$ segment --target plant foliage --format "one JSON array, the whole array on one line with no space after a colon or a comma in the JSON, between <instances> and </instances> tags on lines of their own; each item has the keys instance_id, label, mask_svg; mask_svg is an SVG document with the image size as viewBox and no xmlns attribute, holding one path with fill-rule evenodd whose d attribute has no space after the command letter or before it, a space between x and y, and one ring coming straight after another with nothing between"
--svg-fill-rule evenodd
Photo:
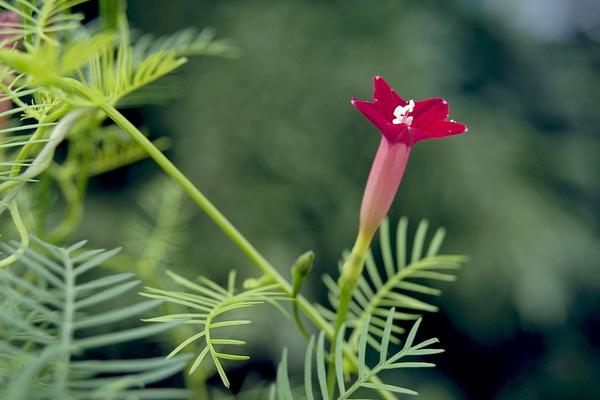
<instances>
[{"instance_id":1,"label":"plant foliage","mask_svg":"<svg viewBox=\"0 0 600 400\"><path fill-rule=\"evenodd\" d=\"M187 392L179 389L151 389L144 386L164 379L180 371L185 365L187 357L104 360L90 358L87 352L155 335L171 328L173 324L165 324L119 329L114 328L129 319L154 309L161 301L152 300L130 304L125 299L119 309L103 309L103 304L116 298L125 298L139 283L131 273L97 277L93 272L95 268L117 253L120 249L79 251L86 242L80 242L68 248L59 248L37 240L41 250L28 249L13 268L0 270L0 395L2 399L64 399L187 398ZM16 249L14 245L2 244L3 249L10 252ZM107 333L102 327L108 324L112 327Z\"/></svg>"},{"instance_id":2,"label":"plant foliage","mask_svg":"<svg viewBox=\"0 0 600 400\"><path fill-rule=\"evenodd\" d=\"M445 231L442 227L436 231L424 253L428 224L426 220L421 221L417 228L409 258L407 233L408 227L408 219L403 217L397 225L395 247L392 243L387 218L380 227L380 243L384 274L382 276L371 251L366 260L366 273L359 279L357 288L353 293L347 325L352 331L349 343L356 351L363 327L368 326L367 342L378 351L380 347L380 340L383 334L390 306L396 308L392 319L401 321L419 319L422 312L436 312L437 307L415 296L440 296L441 290L430 286L428 281L452 282L456 279L454 272L467 259L463 256L453 255L437 255L445 235ZM330 275L324 275L324 281L329 290L329 300L333 306L337 307L339 290L338 285ZM400 343L400 336L405 330L401 327L394 325L391 328L390 340L394 343ZM324 308L320 308L326 318L334 320L336 314ZM395 262L392 249L396 250Z\"/></svg>"},{"instance_id":3,"label":"plant foliage","mask_svg":"<svg viewBox=\"0 0 600 400\"><path fill-rule=\"evenodd\" d=\"M249 356L230 352L233 348L245 345L245 341L239 339L225 338L218 333L225 328L235 328L252 323L248 318L240 319L230 314L234 311L243 310L266 302L273 304L278 300L289 300L288 295L275 284L266 285L251 289L236 292L235 285L235 274L232 270L229 276L227 288L223 287L204 277L200 277L197 282L193 282L172 272L167 272L171 279L186 291L165 290L147 287L142 295L148 297L165 301L183 306L188 309L188 313L172 314L146 319L147 322L169 323L178 322L185 324L191 324L198 327L198 332L184 341L169 354L167 358L174 356L196 341L201 341L205 344L198 347L200 350L188 372L193 373L200 365L205 358L209 355L224 385L229 388L230 383L222 364L222 360L239 361L249 360Z\"/></svg>"},{"instance_id":4,"label":"plant foliage","mask_svg":"<svg viewBox=\"0 0 600 400\"><path fill-rule=\"evenodd\" d=\"M190 217L189 208L186 207L184 193L178 186L164 178L160 178L148 185L137 198L138 212L134 212L124 228L126 236L126 250L132 257L138 275L143 277L145 282L153 285L160 281L166 269L174 264L178 254L185 246L188 236L187 227ZM131 268L131 263L126 267Z\"/></svg>"},{"instance_id":5,"label":"plant foliage","mask_svg":"<svg viewBox=\"0 0 600 400\"><path fill-rule=\"evenodd\" d=\"M327 400L334 399L338 400L357 399L356 395L370 391L380 391L399 394L418 395L415 391L394 384L378 383L372 383L373 378L377 377L381 372L405 368L435 367L433 363L405 360L410 357L436 354L444 351L431 346L439 342L434 338L415 344L415 339L422 319L417 320L408 334L402 348L390 356L389 352L395 311L392 307L388 312L378 348L380 349L377 363L371 367L366 364L367 342L370 320L361 328L358 345L358 360L357 373L351 380L347 381L345 376L342 349L339 345L334 355L335 359L335 371L337 386L337 396L330 397L327 386L328 379L326 365L328 356L325 350L325 332L321 331L315 344L314 336L310 338L306 352L304 368L304 389L298 392L292 389L288 376L287 365L287 352L284 348L282 359L278 367L276 381L271 390L271 400L286 400L304 399L309 400L320 399ZM341 328L338 339L343 339L345 329ZM317 392L320 397L314 397Z\"/></svg>"},{"instance_id":6,"label":"plant foliage","mask_svg":"<svg viewBox=\"0 0 600 400\"><path fill-rule=\"evenodd\" d=\"M214 32L210 29L199 32L189 29L159 38L132 33L126 23L124 2L102 2L101 12L113 13L120 22L119 29L102 29L99 23L82 24L83 15L71 10L87 0L0 0L0 9L3 13L0 31L0 215L7 209L21 240L21 252L29 245L24 233L31 231L53 243L60 243L78 226L83 212L83 201L87 184L90 177L133 163L147 156L147 152L134 140L120 129L104 123L108 115L98 112L98 108L147 103L170 97L169 91L152 88L157 80L171 73L186 61L185 56L207 55L232 56L236 50L225 41L215 39ZM39 208L30 212L35 215L33 229L21 219L17 200L28 183L44 181L45 185L32 195ZM63 220L49 231L45 220L51 205L55 187L66 205ZM55 151L65 141L70 143L63 163L56 162ZM169 145L163 138L152 143L158 149L163 150ZM10 265L17 258L9 256L0 261L0 268Z\"/></svg>"},{"instance_id":7,"label":"plant foliage","mask_svg":"<svg viewBox=\"0 0 600 400\"><path fill-rule=\"evenodd\" d=\"M79 28L83 19L83 15L79 13L72 13L71 8L75 6L88 1L89 0L15 0L11 2L3 0L0 3L1 8L15 13L21 21L16 23L12 21L0 23L0 34L4 36L9 36L11 41L22 40L26 47L39 46L44 43L50 44L56 46L61 45L57 39L57 34L70 31Z\"/></svg>"},{"instance_id":8,"label":"plant foliage","mask_svg":"<svg viewBox=\"0 0 600 400\"><path fill-rule=\"evenodd\" d=\"M167 51L173 51L179 56L184 57L206 55L215 56L234 57L239 54L239 50L233 46L226 40L215 40L215 29L206 28L200 31L193 28L187 28L164 36L156 37L151 34L142 35L135 41L134 52L135 54L134 59L137 64L151 54Z\"/></svg>"}]
</instances>

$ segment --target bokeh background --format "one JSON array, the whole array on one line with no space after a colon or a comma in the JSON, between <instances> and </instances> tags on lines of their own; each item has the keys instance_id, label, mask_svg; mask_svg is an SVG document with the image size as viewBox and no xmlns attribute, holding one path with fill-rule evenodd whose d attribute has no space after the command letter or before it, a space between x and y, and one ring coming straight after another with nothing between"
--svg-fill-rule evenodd
<instances>
[{"instance_id":1,"label":"bokeh background","mask_svg":"<svg viewBox=\"0 0 600 400\"><path fill-rule=\"evenodd\" d=\"M438 369L408 372L396 382L419 390L423 399L600 399L600 261L600 112L600 2L596 0L318 1L271 1L129 0L129 14L132 25L147 33L164 34L189 26L211 26L240 49L239 58L193 58L178 74L179 97L162 105L130 110L128 114L154 137L167 136L173 140L168 154L285 275L296 257L309 248L317 252L317 264L305 294L314 300L326 300L320 275L335 272L341 251L353 244L362 189L379 139L376 131L349 103L350 97L370 98L372 75L383 75L404 98L446 97L451 106L451 117L469 125L470 133L440 141L423 142L415 147L390 217L409 216L413 230L421 217L448 229L444 252L468 254L471 258L456 283L439 285L446 293L435 302L442 310L425 318L422 336L438 336L447 352L436 358ZM94 246L116 246L124 235L121 222L137 209L135 198L162 174L152 162L144 161L94 180L86 205L86 222L76 236L90 238ZM185 242L170 266L190 276L201 274L224 280L227 270L236 268L243 278L255 275L253 268L200 211L190 207ZM266 307L247 335L254 357L249 363L232 369L234 391L243 390L260 378L271 379L283 346L290 347L292 371L301 371L303 342L291 324Z\"/></svg>"}]
</instances>

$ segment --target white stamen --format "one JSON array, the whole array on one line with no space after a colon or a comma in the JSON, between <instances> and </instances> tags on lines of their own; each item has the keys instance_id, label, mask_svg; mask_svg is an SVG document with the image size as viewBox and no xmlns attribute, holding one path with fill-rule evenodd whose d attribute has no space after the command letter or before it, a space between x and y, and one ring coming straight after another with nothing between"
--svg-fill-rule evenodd
<instances>
[{"instance_id":1,"label":"white stamen","mask_svg":"<svg viewBox=\"0 0 600 400\"><path fill-rule=\"evenodd\" d=\"M396 118L391 122L394 124L403 124L410 125L413 120L413 116L407 116L407 114L413 112L415 104L413 100L410 100L407 105L403 106L397 106L393 113Z\"/></svg>"}]
</instances>

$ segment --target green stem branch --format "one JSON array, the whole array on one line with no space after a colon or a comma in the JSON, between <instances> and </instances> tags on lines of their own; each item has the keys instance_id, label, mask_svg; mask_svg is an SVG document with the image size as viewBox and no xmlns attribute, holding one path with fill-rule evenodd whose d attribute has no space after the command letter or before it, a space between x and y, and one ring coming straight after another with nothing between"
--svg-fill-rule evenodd
<instances>
[{"instance_id":1,"label":"green stem branch","mask_svg":"<svg viewBox=\"0 0 600 400\"><path fill-rule=\"evenodd\" d=\"M10 255L4 259L0 260L0 269L8 266L15 262L26 251L29 246L29 235L26 227L19 212L17 203L13 200L7 206L10 212L12 219L20 237L20 244L19 248Z\"/></svg>"},{"instance_id":2,"label":"green stem branch","mask_svg":"<svg viewBox=\"0 0 600 400\"><path fill-rule=\"evenodd\" d=\"M344 263L339 281L339 290L340 288L339 302L336 315L336 320L331 341L331 354L335 354L336 348L344 343L337 343L338 334L343 325L346 321L349 307L353 292L362 273L365 260L371 241L371 237L363 235L359 232L357 238L350 254ZM330 397L332 397L335 389L335 358L331 357L329 361L328 386Z\"/></svg>"}]
</instances>

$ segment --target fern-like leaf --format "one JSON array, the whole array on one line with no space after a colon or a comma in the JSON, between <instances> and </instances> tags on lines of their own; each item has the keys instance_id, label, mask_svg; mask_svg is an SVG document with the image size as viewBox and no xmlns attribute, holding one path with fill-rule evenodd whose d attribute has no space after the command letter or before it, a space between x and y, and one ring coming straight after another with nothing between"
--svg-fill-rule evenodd
<instances>
[{"instance_id":1,"label":"fern-like leaf","mask_svg":"<svg viewBox=\"0 0 600 400\"><path fill-rule=\"evenodd\" d=\"M48 43L54 46L60 45L56 38L59 33L79 28L84 17L82 14L70 12L70 8L89 0L16 0L10 1L0 0L0 8L11 12L18 16L19 21L12 21L0 22L0 35L6 37L10 37L10 42L24 40L26 47L38 46L42 43Z\"/></svg>"},{"instance_id":2,"label":"fern-like leaf","mask_svg":"<svg viewBox=\"0 0 600 400\"><path fill-rule=\"evenodd\" d=\"M151 34L146 34L139 37L136 41L134 47L134 63L141 63L148 55L159 52L174 51L177 55L182 57L195 56L210 56L233 57L237 56L239 52L237 48L233 46L226 40L215 40L215 30L208 28L199 31L194 28L187 28L165 36L157 37Z\"/></svg>"},{"instance_id":3,"label":"fern-like leaf","mask_svg":"<svg viewBox=\"0 0 600 400\"><path fill-rule=\"evenodd\" d=\"M116 126L99 127L97 132L87 132L91 136L97 133L95 146L91 158L87 167L89 176L96 176L134 163L148 157L147 152L128 136L125 135L123 131L116 127ZM163 151L169 147L170 139L163 137L153 141L153 144L159 149Z\"/></svg>"},{"instance_id":4,"label":"fern-like leaf","mask_svg":"<svg viewBox=\"0 0 600 400\"><path fill-rule=\"evenodd\" d=\"M103 101L114 104L123 98L164 76L170 73L186 62L185 58L179 57L174 50L152 52L137 63L134 58L134 49L127 43L120 43L116 51L111 47L103 50L91 61L87 70L84 74L86 78L86 83L104 97Z\"/></svg>"},{"instance_id":5,"label":"fern-like leaf","mask_svg":"<svg viewBox=\"0 0 600 400\"><path fill-rule=\"evenodd\" d=\"M0 66L0 160L0 183L0 193L5 188L13 188L15 182L20 183L32 181L31 177L20 176L19 171L24 170L32 166L34 160L31 156L24 158L20 154L25 147L47 144L48 138L43 133L55 124L53 120L48 119L48 115L58 107L57 99L53 97L51 93L42 88L28 88L29 81L26 76L17 74L14 70Z\"/></svg>"},{"instance_id":6,"label":"fern-like leaf","mask_svg":"<svg viewBox=\"0 0 600 400\"><path fill-rule=\"evenodd\" d=\"M165 178L161 178L150 184L141 194L137 200L140 212L134 214L125 226L128 250L135 260L138 275L143 277L147 283L155 284L165 271L175 260L177 251L183 248L188 237L186 227L191 214L186 206L184 193L180 187L172 181Z\"/></svg>"},{"instance_id":7,"label":"fern-like leaf","mask_svg":"<svg viewBox=\"0 0 600 400\"><path fill-rule=\"evenodd\" d=\"M168 35L157 37L151 34L142 35L133 43L133 65L137 67L152 55L162 53L173 53L178 57L205 56L212 56L236 58L240 51L226 40L221 39L217 40L213 29L207 28L200 31L194 28L187 28ZM120 107L129 107L144 104L162 104L182 95L182 86L176 76L170 75L163 78L158 82L154 82L120 99L118 103Z\"/></svg>"},{"instance_id":8,"label":"fern-like leaf","mask_svg":"<svg viewBox=\"0 0 600 400\"><path fill-rule=\"evenodd\" d=\"M422 319L417 320L410 331L401 349L390 356L388 350L390 343L395 311L392 307L388 312L379 346L380 351L378 363L371 367L366 364L367 343L370 321L362 328L359 337L357 374L346 384L344 366L340 350L335 355L335 372L338 384L336 394L333 398L337 400L346 400L358 397L351 397L362 392L386 392L411 395L417 395L417 392L395 384L387 384L375 380L384 371L406 368L434 367L433 363L411 361L406 358L440 353L444 350L430 347L439 341L434 338L415 344L415 339ZM302 396L293 394L287 374L287 352L284 351L277 373L277 378L273 388L273 398L279 400L287 400L302 399L311 400L318 398L325 400L330 400L327 386L328 374L326 367L327 361L327 354L325 350L325 331L319 334L316 344L312 336L307 346L304 374L304 392ZM316 365L316 380L319 397L314 396L312 383L315 379L313 371L313 359ZM343 339L343 328L340 335Z\"/></svg>"},{"instance_id":9,"label":"fern-like leaf","mask_svg":"<svg viewBox=\"0 0 600 400\"><path fill-rule=\"evenodd\" d=\"M99 328L138 316L158 306L160 301L152 300L134 304L124 304L117 309L101 311L102 305L132 291L140 283L129 273L98 277L89 271L107 260L120 250L93 250L82 252L84 241L67 248L59 248L36 240L42 251L28 250L11 269L0 270L0 381L0 399L70 399L161 398L184 399L189 395L184 391L177 389L143 389L148 384L157 382L182 370L187 360L185 356L170 359L96 360L86 358L86 351L148 337L172 328L172 323L98 333ZM15 245L1 244L6 252L15 252Z\"/></svg>"},{"instance_id":10,"label":"fern-like leaf","mask_svg":"<svg viewBox=\"0 0 600 400\"><path fill-rule=\"evenodd\" d=\"M238 347L246 344L243 340L219 337L218 332L223 328L244 326L252 322L247 319L239 319L228 317L230 312L258 305L267 302L273 304L278 300L290 300L285 292L280 289L278 285L268 285L235 293L235 274L231 272L227 289L206 278L200 277L197 283L189 280L172 272L167 272L172 280L187 291L171 291L147 287L141 295L152 298L164 300L168 302L181 305L189 309L189 313L165 315L144 320L148 322L180 322L184 324L191 324L199 327L198 332L187 339L174 349L167 357L171 358L193 343L201 340L204 344L189 370L192 374L209 355L224 385L229 388L230 383L222 364L222 360L243 361L250 358L246 355L242 355L230 352L232 348Z\"/></svg>"},{"instance_id":11,"label":"fern-like leaf","mask_svg":"<svg viewBox=\"0 0 600 400\"><path fill-rule=\"evenodd\" d=\"M456 280L454 273L467 258L456 255L437 255L446 233L443 228L438 229L431 240L426 252L424 253L428 222L424 220L420 222L416 232L409 258L407 249L408 243L407 237L408 219L402 218L397 227L395 246L391 243L388 220L383 220L380 229L380 244L385 274L383 278L371 252L366 259L366 273L359 280L351 301L347 325L353 329L349 342L356 349L360 334L370 320L369 333L366 341L373 347L379 350L380 342L386 323L385 318L390 307L397 309L393 316L394 320L417 320L423 312L436 312L437 307L413 296L439 296L441 291L428 285L424 280L433 280L449 282ZM337 307L339 289L337 283L328 275L324 275L324 281L329 290L329 299L333 306ZM390 339L395 345L400 342L400 336L405 330L401 327L392 325ZM334 312L321 308L323 315L332 321L336 317ZM394 247L396 255L394 260L393 251Z\"/></svg>"}]
</instances>

